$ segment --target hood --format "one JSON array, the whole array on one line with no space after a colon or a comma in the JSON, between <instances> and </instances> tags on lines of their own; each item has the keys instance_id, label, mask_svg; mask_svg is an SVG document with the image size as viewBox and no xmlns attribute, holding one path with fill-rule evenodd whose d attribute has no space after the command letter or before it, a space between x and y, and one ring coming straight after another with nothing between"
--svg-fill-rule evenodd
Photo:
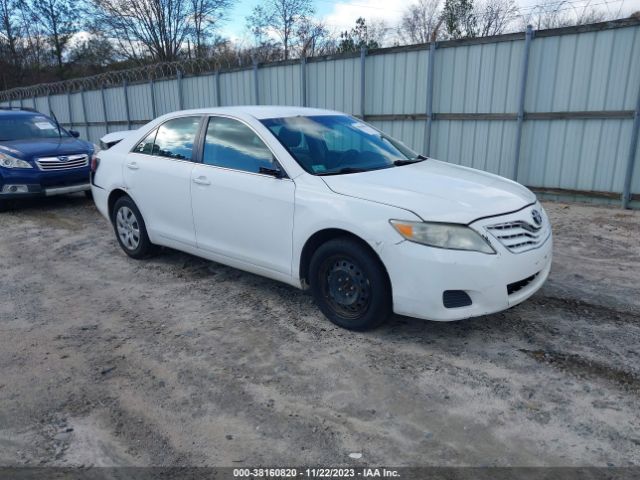
<instances>
[{"instance_id":1,"label":"hood","mask_svg":"<svg viewBox=\"0 0 640 480\"><path fill-rule=\"evenodd\" d=\"M88 142L71 137L65 137L61 138L50 138L32 139L9 141L4 141L0 143L0 151L21 159L27 160L31 160L38 157L66 155L82 153L89 153L93 151L93 145Z\"/></svg>"},{"instance_id":2,"label":"hood","mask_svg":"<svg viewBox=\"0 0 640 480\"><path fill-rule=\"evenodd\" d=\"M532 192L520 184L496 175L431 159L419 163L361 173L321 177L329 187L336 193L394 206L412 211L424 220L467 224L479 218L501 214L514 211L534 202L536 198Z\"/></svg>"}]
</instances>

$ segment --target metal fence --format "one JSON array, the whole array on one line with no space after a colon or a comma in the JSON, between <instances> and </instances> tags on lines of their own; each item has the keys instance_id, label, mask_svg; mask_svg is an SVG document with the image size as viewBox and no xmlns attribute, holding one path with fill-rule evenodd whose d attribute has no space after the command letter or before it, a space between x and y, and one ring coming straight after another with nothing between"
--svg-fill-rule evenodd
<instances>
[{"instance_id":1,"label":"metal fence","mask_svg":"<svg viewBox=\"0 0 640 480\"><path fill-rule=\"evenodd\" d=\"M207 61L173 63L0 92L0 105L33 107L43 112L54 112L63 125L79 130L83 137L95 142L106 132L134 128L162 114L180 109L247 104L296 105L334 109L358 115L419 151L436 158L501 174L547 194L579 196L640 207L640 149L637 142L640 125L640 21L633 18L591 25L403 47L226 69Z\"/></svg>"}]
</instances>

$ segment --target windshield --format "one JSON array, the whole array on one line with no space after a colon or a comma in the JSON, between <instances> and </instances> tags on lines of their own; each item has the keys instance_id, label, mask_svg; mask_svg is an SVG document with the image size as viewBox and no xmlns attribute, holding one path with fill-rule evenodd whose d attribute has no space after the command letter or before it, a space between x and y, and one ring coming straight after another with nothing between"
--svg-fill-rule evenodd
<instances>
[{"instance_id":1,"label":"windshield","mask_svg":"<svg viewBox=\"0 0 640 480\"><path fill-rule=\"evenodd\" d=\"M392 167L398 165L419 161L421 157L400 143L388 137L369 125L354 118L342 115L333 116L302 116L262 120L263 124L268 128L306 171L315 175L347 174Z\"/></svg>"},{"instance_id":2,"label":"windshield","mask_svg":"<svg viewBox=\"0 0 640 480\"><path fill-rule=\"evenodd\" d=\"M70 135L63 129L58 130L58 126L50 118L40 115L8 115L6 116L0 116L0 141L7 141L31 139L50 138L67 137Z\"/></svg>"}]
</instances>

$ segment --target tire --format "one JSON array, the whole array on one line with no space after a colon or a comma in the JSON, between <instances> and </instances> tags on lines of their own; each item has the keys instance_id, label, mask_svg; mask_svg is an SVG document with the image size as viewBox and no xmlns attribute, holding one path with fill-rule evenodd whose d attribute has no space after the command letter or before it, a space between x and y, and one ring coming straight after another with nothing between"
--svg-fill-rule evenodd
<instances>
[{"instance_id":1,"label":"tire","mask_svg":"<svg viewBox=\"0 0 640 480\"><path fill-rule=\"evenodd\" d=\"M155 246L150 242L145 225L144 220L139 210L131 198L127 196L123 196L116 201L112 212L112 221L117 240L121 247L127 255L135 259L142 259L151 255L155 250Z\"/></svg>"},{"instance_id":2,"label":"tire","mask_svg":"<svg viewBox=\"0 0 640 480\"><path fill-rule=\"evenodd\" d=\"M385 270L379 259L358 241L345 237L331 240L320 246L313 255L310 263L309 274L311 291L315 301L325 316L336 325L351 330L362 331L374 328L386 321L392 314L391 286Z\"/></svg>"}]
</instances>

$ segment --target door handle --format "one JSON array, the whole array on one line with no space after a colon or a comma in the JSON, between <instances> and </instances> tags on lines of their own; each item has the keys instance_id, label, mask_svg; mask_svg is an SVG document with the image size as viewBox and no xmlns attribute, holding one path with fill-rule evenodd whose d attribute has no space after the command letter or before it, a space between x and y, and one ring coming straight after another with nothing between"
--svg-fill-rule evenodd
<instances>
[{"instance_id":1,"label":"door handle","mask_svg":"<svg viewBox=\"0 0 640 480\"><path fill-rule=\"evenodd\" d=\"M211 183L206 177L202 176L196 178L195 179L194 177L193 182L199 185L203 185L208 186L206 185L211 185Z\"/></svg>"},{"instance_id":2,"label":"door handle","mask_svg":"<svg viewBox=\"0 0 640 480\"><path fill-rule=\"evenodd\" d=\"M130 163L126 164L127 168L129 168L131 170L138 170L139 168L138 164L135 162L128 162Z\"/></svg>"}]
</instances>

